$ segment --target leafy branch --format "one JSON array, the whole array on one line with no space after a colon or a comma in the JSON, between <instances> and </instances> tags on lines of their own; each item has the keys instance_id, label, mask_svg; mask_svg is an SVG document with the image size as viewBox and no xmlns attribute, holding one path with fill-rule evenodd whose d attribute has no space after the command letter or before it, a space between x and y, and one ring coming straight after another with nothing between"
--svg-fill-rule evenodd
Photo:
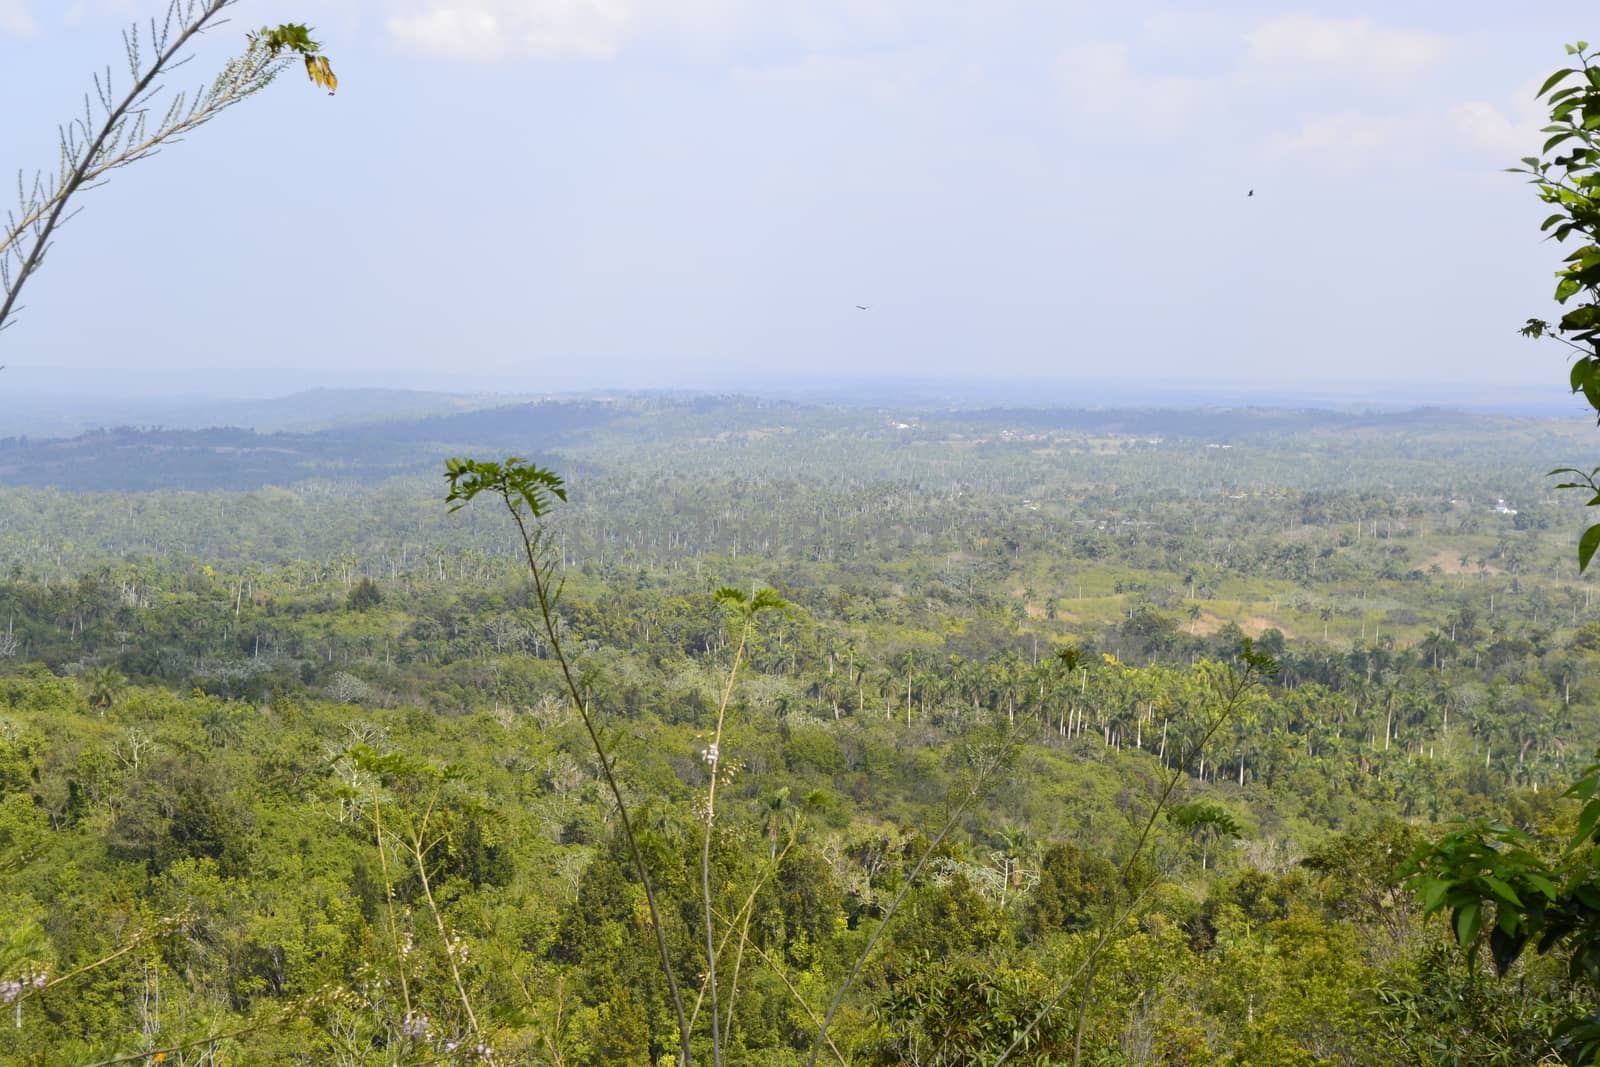
<instances>
[{"instance_id":1,"label":"leafy branch","mask_svg":"<svg viewBox=\"0 0 1600 1067\"><path fill-rule=\"evenodd\" d=\"M486 493L499 499L516 525L547 644L559 668L570 703L585 727L621 821L624 839L645 892L662 969L667 978L678 1023L681 1065L692 1063L690 1037L694 1025L684 1005L666 943L660 907L615 770L581 683L563 647L554 609L561 593L558 564L545 521L554 507L568 498L563 480L553 472L514 456L500 463L454 458L446 461L447 503L454 512ZM716 963L732 933L732 925L724 920L719 943L718 919L710 884L710 846L724 756L722 746L736 679L746 660L759 615L788 607L773 590L748 593L725 587L714 594L717 603L731 615L738 632L728 673L723 681L713 734L704 755L711 771L705 802L699 873L706 941L707 969L695 1008L695 1020L704 1001L710 1017L712 1062L720 1064L733 1018L730 1004L725 1023ZM1020 718L994 738L971 745L967 778L952 798L938 829L929 840L840 983L820 1020L807 1008L816 1026L807 1064L814 1065L825 1048L840 1055L829 1033L834 1019L910 892L969 810L1013 763L1021 738L1038 727L1037 716ZM749 944L747 916L738 937L740 955ZM761 885L759 879L740 911L747 914Z\"/></svg>"},{"instance_id":2,"label":"leafy branch","mask_svg":"<svg viewBox=\"0 0 1600 1067\"><path fill-rule=\"evenodd\" d=\"M1600 66L1587 41L1565 46L1574 63L1549 75L1535 96L1550 107L1550 123L1541 130L1548 135L1538 155L1525 157L1509 172L1527 175L1541 199L1555 209L1539 227L1559 244L1576 237L1578 245L1563 258L1564 266L1556 272L1555 300L1562 305L1574 304L1555 323L1530 317L1519 331L1526 337L1555 339L1575 353L1569 377L1571 391L1581 393L1600 418ZM1600 491L1594 483L1600 467L1587 474L1572 468L1561 468L1551 474L1576 474L1580 480L1558 486L1592 490L1589 507L1600 505ZM1586 529L1579 544L1579 570L1585 571L1600 544L1600 525Z\"/></svg>"},{"instance_id":3,"label":"leafy branch","mask_svg":"<svg viewBox=\"0 0 1600 1067\"><path fill-rule=\"evenodd\" d=\"M248 35L246 52L228 61L207 87L173 94L159 111L163 77L187 63L186 49L205 31L223 23L223 13L239 0L170 0L164 20L151 19L145 32L137 22L123 34L128 88L119 94L109 68L93 77L93 94L85 96L82 114L60 128L58 166L54 174L36 173L30 184L19 170L16 208L8 211L0 240L0 331L11 324L22 288L44 262L59 229L76 214L75 197L107 180L110 172L148 157L269 86L291 61L290 54L302 56L312 81L332 92L338 85L329 62L304 25L286 24Z\"/></svg>"},{"instance_id":4,"label":"leafy branch","mask_svg":"<svg viewBox=\"0 0 1600 1067\"><path fill-rule=\"evenodd\" d=\"M554 612L562 589L544 521L557 502L566 502L567 494L563 480L553 472L514 456L498 462L451 458L445 464L449 489L445 501L454 513L484 493L501 501L515 524L531 579L545 637L560 670L568 698L584 726L617 809L626 844L643 887L660 960L678 1022L681 1067L688 1067L692 1060L689 1023L668 948L662 917L644 857L636 838L630 813L615 774L613 757L607 752L587 699L563 647Z\"/></svg>"}]
</instances>

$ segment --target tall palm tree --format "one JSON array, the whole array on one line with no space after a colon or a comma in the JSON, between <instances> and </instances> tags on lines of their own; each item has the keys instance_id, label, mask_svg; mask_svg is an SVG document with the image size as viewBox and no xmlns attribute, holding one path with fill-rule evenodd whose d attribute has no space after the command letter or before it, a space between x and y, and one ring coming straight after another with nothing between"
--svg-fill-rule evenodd
<instances>
[{"instance_id":1,"label":"tall palm tree","mask_svg":"<svg viewBox=\"0 0 1600 1067\"><path fill-rule=\"evenodd\" d=\"M1202 871L1208 868L1209 849L1217 843L1242 836L1242 829L1231 813L1211 802L1200 800L1173 809L1169 817L1177 828L1187 833L1201 848Z\"/></svg>"},{"instance_id":2,"label":"tall palm tree","mask_svg":"<svg viewBox=\"0 0 1600 1067\"><path fill-rule=\"evenodd\" d=\"M126 679L112 667L101 666L90 669L83 674L82 681L90 705L103 712L114 704L127 689Z\"/></svg>"}]
</instances>

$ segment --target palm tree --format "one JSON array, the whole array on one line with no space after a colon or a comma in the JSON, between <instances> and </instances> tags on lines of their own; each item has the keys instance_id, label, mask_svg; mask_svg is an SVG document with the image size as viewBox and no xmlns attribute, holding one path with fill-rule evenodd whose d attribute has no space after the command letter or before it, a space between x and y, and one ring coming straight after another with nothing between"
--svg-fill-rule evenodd
<instances>
[{"instance_id":1,"label":"palm tree","mask_svg":"<svg viewBox=\"0 0 1600 1067\"><path fill-rule=\"evenodd\" d=\"M221 704L207 707L200 716L202 728L212 746L218 748L226 748L241 735L243 725L238 707L230 704Z\"/></svg>"},{"instance_id":2,"label":"palm tree","mask_svg":"<svg viewBox=\"0 0 1600 1067\"><path fill-rule=\"evenodd\" d=\"M1448 637L1439 631L1433 631L1418 644L1418 651L1426 658L1431 660L1433 668L1436 673L1440 668L1442 658L1453 656L1456 651L1456 646Z\"/></svg>"},{"instance_id":3,"label":"palm tree","mask_svg":"<svg viewBox=\"0 0 1600 1067\"><path fill-rule=\"evenodd\" d=\"M1174 825L1188 834L1192 839L1200 844L1202 853L1202 870L1207 869L1209 848L1224 840L1242 837L1242 830L1236 819L1224 809L1209 801L1199 800L1174 808L1169 816Z\"/></svg>"},{"instance_id":4,"label":"palm tree","mask_svg":"<svg viewBox=\"0 0 1600 1067\"><path fill-rule=\"evenodd\" d=\"M126 679L112 667L102 666L89 669L82 675L82 682L90 705L103 712L110 707L127 689Z\"/></svg>"},{"instance_id":5,"label":"palm tree","mask_svg":"<svg viewBox=\"0 0 1600 1067\"><path fill-rule=\"evenodd\" d=\"M762 798L762 805L769 845L769 859L776 859L779 849L778 843L781 831L787 827L792 830L794 824L795 808L790 798L790 788L786 786Z\"/></svg>"}]
</instances>

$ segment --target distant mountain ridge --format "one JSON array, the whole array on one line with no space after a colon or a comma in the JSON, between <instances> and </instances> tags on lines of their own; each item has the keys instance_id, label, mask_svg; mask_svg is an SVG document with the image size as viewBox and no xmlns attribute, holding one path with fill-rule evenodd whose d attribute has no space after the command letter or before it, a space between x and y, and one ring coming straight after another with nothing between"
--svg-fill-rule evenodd
<instances>
[{"instance_id":1,"label":"distant mountain ridge","mask_svg":"<svg viewBox=\"0 0 1600 1067\"><path fill-rule=\"evenodd\" d=\"M899 445L917 440L1015 440L1053 434L1097 436L1134 442L1221 444L1398 432L1419 443L1436 434L1482 433L1565 438L1588 428L1577 421L1469 414L1434 408L1402 412L1350 412L1272 408L1114 409L1002 408L956 411L823 406L731 396L618 395L579 399L545 400L403 417L374 417L307 432L212 426L204 429L119 427L62 438L0 438L0 485L50 487L71 491L248 490L317 480L371 483L399 477L436 474L446 455L518 455L552 463L570 474L594 469L583 448L597 442L626 448L692 449L712 443L759 440L779 430L799 446L829 437L880 438ZM306 397L324 409L344 399L336 391L320 391L275 401L282 406ZM1564 455L1574 446L1562 443L1551 454ZM379 410L381 397L368 397L370 410Z\"/></svg>"},{"instance_id":2,"label":"distant mountain ridge","mask_svg":"<svg viewBox=\"0 0 1600 1067\"><path fill-rule=\"evenodd\" d=\"M76 436L97 429L131 426L162 429L199 430L229 425L264 432L312 432L344 425L391 420L410 420L528 402L532 397L498 394L457 394L382 388L314 388L276 397L235 399L179 399L79 397L21 392L22 403L0 418L0 436Z\"/></svg>"},{"instance_id":3,"label":"distant mountain ridge","mask_svg":"<svg viewBox=\"0 0 1600 1067\"><path fill-rule=\"evenodd\" d=\"M489 410L408 420L378 421L310 432L262 432L248 428L158 429L127 427L92 431L69 438L7 438L0 441L0 484L53 487L75 491L148 491L160 489L245 490L271 485L289 485L317 478L370 482L437 469L445 454L470 449L540 456L585 430L601 426L622 414L616 408L601 404L524 403Z\"/></svg>"}]
</instances>

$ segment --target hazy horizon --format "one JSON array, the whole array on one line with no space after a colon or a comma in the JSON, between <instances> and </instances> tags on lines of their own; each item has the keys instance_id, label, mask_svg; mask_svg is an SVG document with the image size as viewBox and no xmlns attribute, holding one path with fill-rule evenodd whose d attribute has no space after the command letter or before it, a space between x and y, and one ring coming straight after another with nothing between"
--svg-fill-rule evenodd
<instances>
[{"instance_id":1,"label":"hazy horizon","mask_svg":"<svg viewBox=\"0 0 1600 1067\"><path fill-rule=\"evenodd\" d=\"M1586 415L1586 406L1556 381L1532 385L1410 382L1309 382L1167 379L1156 385L1141 379L1086 375L1074 377L844 376L746 376L682 384L508 375L453 376L415 372L376 377L365 372L304 368L96 368L89 372L12 365L0 377L12 401L0 415L0 436L72 436L91 429L119 426L194 428L205 425L253 425L267 407L274 428L294 424L293 404L313 402L302 415L307 423L340 422L339 402L361 401L346 419L421 416L462 406L489 407L546 397L563 398L612 394L731 395L808 404L915 410L998 408L1121 409L1173 409L1253 407L1345 411L1398 411L1433 407L1479 414L1541 417Z\"/></svg>"},{"instance_id":2,"label":"hazy horizon","mask_svg":"<svg viewBox=\"0 0 1600 1067\"><path fill-rule=\"evenodd\" d=\"M1565 378L1561 351L1517 338L1517 324L1548 309L1557 250L1540 239L1541 204L1504 167L1540 144L1533 92L1577 30L1550 11L1398 2L1374 13L1344 0L1286 12L1272 3L1172 3L1141 10L1020 2L993 5L825 0L798 12L732 0L661 6L640 0L571 4L523 0L304 0L287 13L314 23L342 79L333 99L291 74L266 95L90 194L25 295L26 308L0 346L0 363L51 366L88 378L98 366L296 367L455 384L524 376L544 382L709 388L764 375L1094 377L1277 382L1540 384ZM25 169L53 162L55 125L76 110L91 71L120 56L119 29L162 4L0 0L0 80L20 101L3 163ZM242 44L242 23L209 34L191 71L196 80Z\"/></svg>"}]
</instances>

